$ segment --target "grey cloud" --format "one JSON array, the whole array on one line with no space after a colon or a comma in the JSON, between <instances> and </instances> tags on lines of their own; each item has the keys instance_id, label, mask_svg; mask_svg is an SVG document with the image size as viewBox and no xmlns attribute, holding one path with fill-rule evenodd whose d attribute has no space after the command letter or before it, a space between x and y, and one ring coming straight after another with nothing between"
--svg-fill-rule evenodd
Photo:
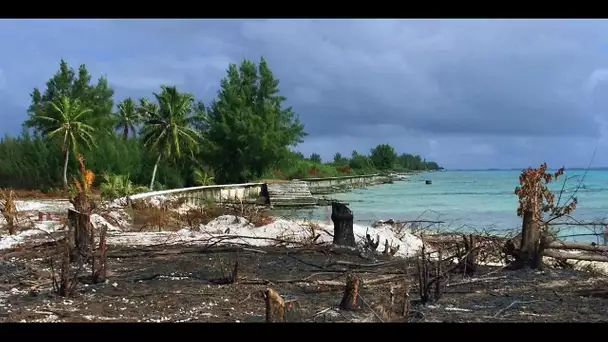
<instances>
[{"instance_id":1,"label":"grey cloud","mask_svg":"<svg viewBox=\"0 0 608 342\"><path fill-rule=\"evenodd\" d=\"M263 55L281 82L281 88L311 134L300 148L306 153L334 150L349 154L354 149L365 151L379 143L389 142L401 150L434 158L450 167L515 167L538 164L541 159L560 164L586 164L594 147L598 143L597 163L608 162L608 142L608 22L596 20L280 20L161 20L36 21L26 25L10 20L0 24L0 36L9 52L0 57L0 64L7 86L4 91L13 106L27 107L31 88L40 87L56 69L59 58L64 57L72 64L86 63L95 76L106 74L117 92L118 99L128 96L145 96L158 88L159 83L176 84L207 102L213 98L228 64L246 58L257 60ZM15 130L6 125L1 127L6 132Z\"/></svg>"}]
</instances>

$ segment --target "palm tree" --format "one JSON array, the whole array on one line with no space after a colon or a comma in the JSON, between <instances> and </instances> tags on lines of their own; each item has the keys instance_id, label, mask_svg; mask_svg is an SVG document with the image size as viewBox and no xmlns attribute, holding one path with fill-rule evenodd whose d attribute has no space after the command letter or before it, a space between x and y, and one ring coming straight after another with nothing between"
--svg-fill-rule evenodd
<instances>
[{"instance_id":1,"label":"palm tree","mask_svg":"<svg viewBox=\"0 0 608 342\"><path fill-rule=\"evenodd\" d=\"M135 133L135 126L139 123L141 118L140 113L137 109L135 103L132 98L127 98L122 101L117 105L118 111L114 114L114 118L115 122L114 127L115 130L122 130L123 134L123 138L126 140L130 132Z\"/></svg>"},{"instance_id":2,"label":"palm tree","mask_svg":"<svg viewBox=\"0 0 608 342\"><path fill-rule=\"evenodd\" d=\"M215 180L213 176L209 173L199 168L196 168L193 173L194 181L197 185L204 186L213 185Z\"/></svg>"},{"instance_id":3,"label":"palm tree","mask_svg":"<svg viewBox=\"0 0 608 342\"><path fill-rule=\"evenodd\" d=\"M93 111L89 108L85 108L78 99L71 99L66 96L62 95L51 103L51 111L48 116L38 115L34 117L34 121L39 121L42 127L42 134L50 138L60 139L62 150L64 154L64 161L63 176L64 190L68 189L67 171L70 151L77 152L77 148L80 143L84 143L88 149L94 146L94 139L92 135L96 129L84 123L87 118L86 116Z\"/></svg>"},{"instance_id":4,"label":"palm tree","mask_svg":"<svg viewBox=\"0 0 608 342\"><path fill-rule=\"evenodd\" d=\"M176 87L162 86L160 94L154 93L157 103L158 104L154 104L149 101L144 99L140 100L140 112L145 113L145 119L144 126L141 132L144 146L159 154L154 166L150 186L152 191L158 166L162 157L181 157L184 146L191 154L195 148L198 135L196 131L191 128L193 118L192 113L194 105L194 95L187 93L179 93Z\"/></svg>"}]
</instances>

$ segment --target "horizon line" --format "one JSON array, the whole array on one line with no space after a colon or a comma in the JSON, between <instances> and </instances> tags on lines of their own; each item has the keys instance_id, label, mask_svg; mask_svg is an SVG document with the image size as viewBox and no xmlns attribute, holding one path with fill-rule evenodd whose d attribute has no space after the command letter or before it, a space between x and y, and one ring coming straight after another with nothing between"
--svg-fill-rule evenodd
<instances>
[{"instance_id":1,"label":"horizon line","mask_svg":"<svg viewBox=\"0 0 608 342\"><path fill-rule=\"evenodd\" d=\"M519 168L515 167L513 168L474 168L470 169L458 168L451 169L447 168L444 168L444 171L520 171L526 169L530 167L523 167ZM571 170L575 170L579 171L584 170L608 170L608 166L599 166L597 167L565 167L565 171ZM557 170L557 168L548 168L548 170Z\"/></svg>"}]
</instances>

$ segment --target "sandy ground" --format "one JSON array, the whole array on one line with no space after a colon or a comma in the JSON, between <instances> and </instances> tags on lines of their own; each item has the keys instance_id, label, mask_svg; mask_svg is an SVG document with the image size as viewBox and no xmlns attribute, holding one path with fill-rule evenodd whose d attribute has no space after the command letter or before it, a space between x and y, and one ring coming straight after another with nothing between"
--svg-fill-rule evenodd
<instances>
[{"instance_id":1,"label":"sandy ground","mask_svg":"<svg viewBox=\"0 0 608 342\"><path fill-rule=\"evenodd\" d=\"M399 249L395 257L372 253L331 248L333 226L320 222L296 222L279 218L262 227L255 227L243 218L230 215L221 216L207 224L184 228L174 232L128 232L129 220L120 200L105 206L109 213L92 215L95 227L108 225L109 265L109 281L101 284L87 284L85 269L74 297L60 298L53 291L52 281L56 266L56 247L51 242L65 230L65 224L55 217L71 206L67 201L39 200L17 202L21 222L28 222L28 228L12 236L0 235L0 322L39 321L167 321L251 322L263 320L264 304L260 292L270 286L283 295L295 297L299 306L291 320L297 321L360 322L387 321L542 321L607 321L608 313L603 292L594 292L596 297L589 296L588 289L608 289L608 280L605 276L575 270L549 269L543 272L528 271L506 271L498 267L481 267L473 277L454 273L442 280L443 296L435 303L420 304L415 255L423 243L418 237L405 230L386 225L374 227L354 225L356 240L362 245L366 234L381 240L379 251L383 251L384 240ZM349 271L363 279L361 310L354 312L342 311L337 308L342 296L344 277ZM239 277L237 284L219 285L218 279L225 277L238 259ZM51 220L38 221L38 212L51 213ZM153 197L150 201L160 206L167 198ZM405 292L408 296L409 310L403 315Z\"/></svg>"}]
</instances>

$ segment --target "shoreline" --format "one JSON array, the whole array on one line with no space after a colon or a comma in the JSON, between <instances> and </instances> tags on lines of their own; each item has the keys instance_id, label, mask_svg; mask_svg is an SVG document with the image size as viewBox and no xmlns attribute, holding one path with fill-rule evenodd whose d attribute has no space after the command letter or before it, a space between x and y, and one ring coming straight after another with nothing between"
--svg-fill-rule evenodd
<instances>
[{"instance_id":1,"label":"shoreline","mask_svg":"<svg viewBox=\"0 0 608 342\"><path fill-rule=\"evenodd\" d=\"M185 221L173 229L155 232L138 232L133 230L138 228L132 224L137 220L125 207L122 199L103 204L104 209L91 215L91 223L97 229L104 225L108 227L109 246L144 246L162 243L176 245L195 245L215 240L237 241L254 246L267 246L279 238L290 247L308 243L332 244L333 223L327 218L323 220L314 220L303 218L289 218L285 216L272 216L270 221L255 225L241 215L231 213L217 216L209 222L188 226ZM506 241L508 234L438 230L430 231L415 225L407 221L401 222L391 219L365 224L355 221L353 225L357 246L365 245L368 233L373 239L380 238L381 246L385 243L399 247L398 257L407 258L417 255L425 239L437 240L449 235L455 241L465 234L472 234L485 239L497 239ZM16 208L21 212L19 224L23 229L13 236L7 235L3 227L7 222L0 216L0 251L17 248L22 244L38 240L47 242L49 234L63 234L66 230L65 218L68 208L74 208L68 201L27 201L19 200ZM177 203L175 198L156 196L145 200L152 208L160 208L166 203ZM169 211L181 218L198 208L183 202ZM608 262L582 262L583 264L598 266L603 274L608 274ZM493 260L491 265L500 266Z\"/></svg>"}]
</instances>

